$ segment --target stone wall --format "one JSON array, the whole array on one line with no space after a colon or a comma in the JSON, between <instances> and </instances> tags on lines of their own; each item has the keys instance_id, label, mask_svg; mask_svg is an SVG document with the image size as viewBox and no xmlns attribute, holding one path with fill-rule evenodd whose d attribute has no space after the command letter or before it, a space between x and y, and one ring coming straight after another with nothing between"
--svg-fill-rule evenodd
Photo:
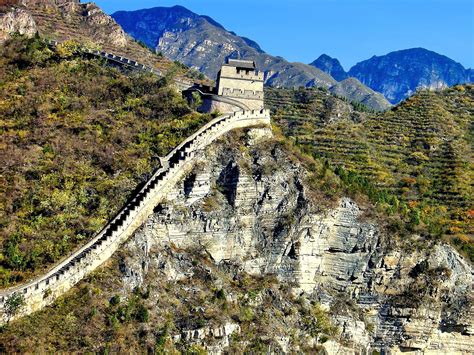
<instances>
[{"instance_id":1,"label":"stone wall","mask_svg":"<svg viewBox=\"0 0 474 355\"><path fill-rule=\"evenodd\" d=\"M221 69L218 80L217 90L218 96L228 97L241 102L250 109L260 109L264 107L263 98L263 73L253 70L239 70L235 67L227 65L223 65Z\"/></svg>"},{"instance_id":2,"label":"stone wall","mask_svg":"<svg viewBox=\"0 0 474 355\"><path fill-rule=\"evenodd\" d=\"M198 109L199 112L211 113L216 112L225 113L236 112L242 110L242 108L238 106L231 102L227 102L222 100L218 100L214 97L203 97L203 103Z\"/></svg>"},{"instance_id":3,"label":"stone wall","mask_svg":"<svg viewBox=\"0 0 474 355\"><path fill-rule=\"evenodd\" d=\"M234 129L262 125L270 125L270 115L268 110L238 112L219 117L208 123L184 141L167 156L161 159L162 165L140 191L97 236L84 246L60 263L49 272L35 280L11 289L3 290L0 294L0 323L6 322L8 318L5 308L7 300L15 294L20 294L24 296L25 304L15 316L15 318L38 310L54 301L109 258L117 249L152 213L154 208L192 167L196 160L202 153L202 149L219 137Z\"/></svg>"},{"instance_id":4,"label":"stone wall","mask_svg":"<svg viewBox=\"0 0 474 355\"><path fill-rule=\"evenodd\" d=\"M264 95L263 91L245 90L238 89L224 88L222 94L222 96L228 96L236 98L255 99L259 100L263 100L264 96Z\"/></svg>"}]
</instances>

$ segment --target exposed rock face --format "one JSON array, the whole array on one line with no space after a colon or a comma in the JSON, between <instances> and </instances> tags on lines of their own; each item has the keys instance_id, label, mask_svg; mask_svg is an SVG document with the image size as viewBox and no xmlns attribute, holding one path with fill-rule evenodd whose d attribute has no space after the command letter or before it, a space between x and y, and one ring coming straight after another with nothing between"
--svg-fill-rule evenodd
<instances>
[{"instance_id":1,"label":"exposed rock face","mask_svg":"<svg viewBox=\"0 0 474 355\"><path fill-rule=\"evenodd\" d=\"M86 20L87 24L92 27L106 29L106 31L103 38L100 38L104 41L109 41L113 45L119 47L124 47L128 44L129 39L123 30L110 16L106 14L98 7L94 4L86 4L85 6Z\"/></svg>"},{"instance_id":2,"label":"exposed rock face","mask_svg":"<svg viewBox=\"0 0 474 355\"><path fill-rule=\"evenodd\" d=\"M436 53L422 48L415 48L405 50L397 51L381 56L375 56L367 60L360 62L350 69L349 75L357 78L364 84L376 91L383 93L388 100L393 103L397 103L402 100L411 95L419 88L426 88L436 90L463 83L471 82L470 71L465 69L462 65L445 56Z\"/></svg>"},{"instance_id":3,"label":"exposed rock face","mask_svg":"<svg viewBox=\"0 0 474 355\"><path fill-rule=\"evenodd\" d=\"M350 199L344 198L334 207L322 210L305 185L305 171L299 164L292 162L278 146L261 142L269 133L252 130L247 137L247 149L238 149L230 143L208 149L205 161L194 169L168 196L168 202L156 207L154 214L126 245L121 267L124 283L131 289L142 285L148 274L159 271L168 280L185 280L190 272L185 262L171 262L157 250L171 246L178 249L203 248L214 263L220 265L239 265L240 269L254 275L275 274L281 282L293 285L293 292L314 296L329 309L341 331L341 341L348 351L372 349L450 351L471 352L474 333L472 302L472 269L451 247L443 245L435 245L423 250L404 249L374 222L364 220L363 209ZM281 348L285 350L285 334L276 334L275 338L281 337ZM328 343L328 351L336 349L340 344ZM195 334L209 334L210 330L202 329Z\"/></svg>"},{"instance_id":4,"label":"exposed rock face","mask_svg":"<svg viewBox=\"0 0 474 355\"><path fill-rule=\"evenodd\" d=\"M43 35L51 36L57 40L76 39L80 38L82 40L89 36L94 39L96 45L105 43L116 48L121 48L129 44L130 39L116 22L108 15L103 12L99 7L92 3L82 3L78 0L19 0L16 5L16 12L21 12L25 18L27 15L33 22L36 21L36 27L34 33L38 32ZM25 20L20 18L14 20L18 26L24 26Z\"/></svg>"},{"instance_id":5,"label":"exposed rock face","mask_svg":"<svg viewBox=\"0 0 474 355\"><path fill-rule=\"evenodd\" d=\"M8 39L11 34L16 33L23 35L30 36L34 36L38 30L35 22L31 15L26 11L22 9L12 9L12 10L3 14L0 14L0 43Z\"/></svg>"},{"instance_id":6,"label":"exposed rock face","mask_svg":"<svg viewBox=\"0 0 474 355\"><path fill-rule=\"evenodd\" d=\"M341 81L348 78L347 74L340 63L338 59L329 56L323 53L319 58L312 62L310 65L320 69L325 72L329 74L338 81Z\"/></svg>"}]
</instances>

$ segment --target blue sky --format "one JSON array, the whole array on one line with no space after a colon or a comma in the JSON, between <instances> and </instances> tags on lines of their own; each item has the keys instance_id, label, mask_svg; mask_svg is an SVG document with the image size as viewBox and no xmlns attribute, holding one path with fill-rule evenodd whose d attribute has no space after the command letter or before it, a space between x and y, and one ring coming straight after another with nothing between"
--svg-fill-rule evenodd
<instances>
[{"instance_id":1,"label":"blue sky","mask_svg":"<svg viewBox=\"0 0 474 355\"><path fill-rule=\"evenodd\" d=\"M423 47L445 55L459 62L465 66L474 68L474 0L241 0L235 1L217 0L95 0L108 14L120 10L130 10L160 6L182 5L199 14L211 16L229 30L258 42L265 51L273 55L279 55L291 61L310 62L317 58L320 54L325 53L339 59L346 70L359 61L395 50L417 47Z\"/></svg>"}]
</instances>

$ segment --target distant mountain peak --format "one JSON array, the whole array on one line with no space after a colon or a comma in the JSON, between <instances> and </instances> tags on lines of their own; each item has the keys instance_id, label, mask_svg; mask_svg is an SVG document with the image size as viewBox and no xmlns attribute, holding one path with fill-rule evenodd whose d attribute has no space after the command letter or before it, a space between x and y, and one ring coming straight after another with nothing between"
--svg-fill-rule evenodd
<instances>
[{"instance_id":1,"label":"distant mountain peak","mask_svg":"<svg viewBox=\"0 0 474 355\"><path fill-rule=\"evenodd\" d=\"M310 65L315 67L331 75L335 79L338 81L345 80L348 76L338 59L332 57L326 54L322 54L314 61Z\"/></svg>"},{"instance_id":2,"label":"distant mountain peak","mask_svg":"<svg viewBox=\"0 0 474 355\"><path fill-rule=\"evenodd\" d=\"M358 63L350 69L348 74L357 78L363 83L376 91L383 93L387 99L393 103L397 103L413 94L419 88L440 89L462 83L471 82L473 78L470 70L465 68L459 63L443 55L427 49L419 47L394 51L384 55L378 56L374 56L367 60Z\"/></svg>"}]
</instances>

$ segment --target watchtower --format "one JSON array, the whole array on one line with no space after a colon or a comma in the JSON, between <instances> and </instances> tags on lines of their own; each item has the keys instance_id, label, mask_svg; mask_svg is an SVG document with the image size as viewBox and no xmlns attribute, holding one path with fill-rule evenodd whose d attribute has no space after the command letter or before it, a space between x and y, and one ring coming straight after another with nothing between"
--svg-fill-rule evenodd
<instances>
[{"instance_id":1,"label":"watchtower","mask_svg":"<svg viewBox=\"0 0 474 355\"><path fill-rule=\"evenodd\" d=\"M247 60L228 59L226 63L222 67L218 74L217 83L217 92L219 96L228 97L234 100L241 102L250 109L262 109L264 106L264 95L263 88L264 80L263 73L258 72L255 62Z\"/></svg>"}]
</instances>

